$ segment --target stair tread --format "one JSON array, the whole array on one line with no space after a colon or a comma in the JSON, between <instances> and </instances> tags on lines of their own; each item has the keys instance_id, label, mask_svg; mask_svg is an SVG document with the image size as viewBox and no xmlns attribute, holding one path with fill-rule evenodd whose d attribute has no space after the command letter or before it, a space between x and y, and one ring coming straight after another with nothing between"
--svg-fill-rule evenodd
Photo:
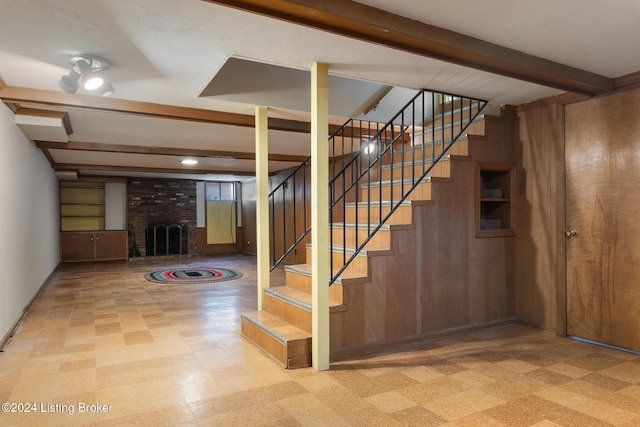
<instances>
[{"instance_id":1,"label":"stair tread","mask_svg":"<svg viewBox=\"0 0 640 427\"><path fill-rule=\"evenodd\" d=\"M390 201L382 200L384 201L372 201L366 202L368 201L356 202L349 202L344 205L347 207L365 207L368 205L375 205L390 206L392 202ZM411 206L411 200L405 200L398 205L400 206Z\"/></svg>"},{"instance_id":2,"label":"stair tread","mask_svg":"<svg viewBox=\"0 0 640 427\"><path fill-rule=\"evenodd\" d=\"M349 223L346 224L339 222L334 223L330 224L330 228L341 229L341 228L354 229L357 227L359 229L368 229L369 227L374 228L379 224L375 223L377 224L357 223L359 224ZM409 228L413 228L412 224L384 224L380 227L379 231L383 230L387 231L392 228L401 229Z\"/></svg>"},{"instance_id":3,"label":"stair tread","mask_svg":"<svg viewBox=\"0 0 640 427\"><path fill-rule=\"evenodd\" d=\"M282 299L290 300L294 300L303 304L305 309L311 310L312 302L312 294L296 289L286 286L277 286L266 289L264 291L273 294L277 294L286 297ZM329 300L329 307L334 307L341 306L341 303L336 302Z\"/></svg>"},{"instance_id":4,"label":"stair tread","mask_svg":"<svg viewBox=\"0 0 640 427\"><path fill-rule=\"evenodd\" d=\"M375 248L373 249L362 249L358 254L358 256L377 255L383 255L392 252L388 249L381 249ZM338 246L334 245L329 247L329 250L333 252L338 252L340 253L346 251L347 254L352 254L355 252L355 248L351 247L346 247ZM305 247L310 248L313 244L309 243Z\"/></svg>"},{"instance_id":5,"label":"stair tread","mask_svg":"<svg viewBox=\"0 0 640 427\"><path fill-rule=\"evenodd\" d=\"M285 266L285 271L311 276L312 266L311 264L297 264L295 265L289 265ZM343 271L340 276L336 281L336 283L343 283L343 281L352 280L358 280L362 279L365 280L369 280L368 276L351 272Z\"/></svg>"},{"instance_id":6,"label":"stair tread","mask_svg":"<svg viewBox=\"0 0 640 427\"><path fill-rule=\"evenodd\" d=\"M405 181L397 180L389 181L391 180L373 182L369 183L365 183L361 184L362 188L372 187L387 186L392 184L394 185L398 185L402 183L406 185L413 184L413 180L403 180ZM437 181L443 182L447 182L451 181L451 178L446 177L434 177L428 176L417 182L420 183L439 182Z\"/></svg>"},{"instance_id":7,"label":"stair tread","mask_svg":"<svg viewBox=\"0 0 640 427\"><path fill-rule=\"evenodd\" d=\"M424 141L424 145L422 141L418 141L413 144L404 144L404 152L412 149L419 149L423 147L423 145L426 147L430 147L434 145L441 145L444 141L445 145L451 143L452 139L451 136L443 139L439 139L435 141ZM464 133L456 138L454 142L457 142L469 139L469 133ZM395 153L402 151L402 147L393 149ZM420 135L417 132L416 135Z\"/></svg>"},{"instance_id":8,"label":"stair tread","mask_svg":"<svg viewBox=\"0 0 640 427\"><path fill-rule=\"evenodd\" d=\"M254 311L252 312L247 312L242 314L242 317L253 323L258 325L273 337L283 344L285 344L290 341L309 339L311 338L311 334L270 313L263 311Z\"/></svg>"},{"instance_id":9,"label":"stair tread","mask_svg":"<svg viewBox=\"0 0 640 427\"><path fill-rule=\"evenodd\" d=\"M381 169L385 170L393 168L399 168L403 166L408 167L414 165L431 164L435 163L433 158L427 158L423 159L421 158L417 158L412 161L409 159L408 161L389 164L383 165ZM451 159L451 155L445 155L437 161L448 161Z\"/></svg>"}]
</instances>

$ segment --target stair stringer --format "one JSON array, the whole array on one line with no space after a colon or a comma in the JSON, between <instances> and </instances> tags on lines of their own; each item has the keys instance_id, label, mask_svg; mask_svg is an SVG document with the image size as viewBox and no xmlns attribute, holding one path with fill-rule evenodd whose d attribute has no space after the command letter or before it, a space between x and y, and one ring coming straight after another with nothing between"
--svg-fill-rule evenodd
<instances>
[{"instance_id":1,"label":"stair stringer","mask_svg":"<svg viewBox=\"0 0 640 427\"><path fill-rule=\"evenodd\" d=\"M475 235L475 213L476 162L513 162L512 144L508 142L509 130L502 117L486 116L486 135L469 135L468 156L451 156L450 180L433 182L431 189L431 204L412 204L411 224L390 232L390 255L369 260L368 282L343 288L346 300L350 301L347 310L331 314L331 361L389 349L405 344L514 322L512 277L509 265L514 265L512 239L478 239ZM497 254L501 262L491 262L491 254Z\"/></svg>"},{"instance_id":2,"label":"stair stringer","mask_svg":"<svg viewBox=\"0 0 640 427\"><path fill-rule=\"evenodd\" d=\"M488 263L485 254L499 253L504 260L514 255L513 245L502 239L475 239L475 162L480 161L513 162L513 144L507 139L510 132L501 117L486 116L482 121L474 124L476 130L486 130L486 135L469 135L465 144L468 148L466 154L458 150L450 159L449 177L434 178L421 194L428 195L428 203L419 198L411 202L411 223L405 224L397 223L386 227L375 235L365 248L372 251L366 255L366 271L345 271L345 276L332 285L331 298L334 302L330 310L330 355L332 361L383 350L414 342L493 326L513 321L513 287L506 286L511 275L504 269L508 263ZM289 352L290 356L284 356L288 343L296 341L284 336L279 340L282 345L280 363L288 367L300 367L311 361L309 333L303 353ZM287 272L287 283L295 281L295 288L310 293L310 278L301 271ZM245 336L258 344L264 333L248 330L254 337ZM289 327L274 323L277 330L270 335L279 338L278 332ZM260 323L244 321L244 317L254 314L243 314L243 325ZM296 329L298 335L303 336L306 332Z\"/></svg>"}]
</instances>

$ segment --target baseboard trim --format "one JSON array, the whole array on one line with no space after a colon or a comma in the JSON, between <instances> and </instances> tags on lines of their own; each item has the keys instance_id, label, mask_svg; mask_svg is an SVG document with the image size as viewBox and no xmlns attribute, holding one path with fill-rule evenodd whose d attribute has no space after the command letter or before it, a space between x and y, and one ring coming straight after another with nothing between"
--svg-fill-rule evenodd
<instances>
[{"instance_id":1,"label":"baseboard trim","mask_svg":"<svg viewBox=\"0 0 640 427\"><path fill-rule=\"evenodd\" d=\"M31 309L31 308L34 303L40 296L43 291L49 284L54 274L57 272L61 265L60 261L53 270L48 276L25 307L20 317L16 321L5 335L0 342L0 352L4 352L6 348L15 334L22 322Z\"/></svg>"},{"instance_id":2,"label":"baseboard trim","mask_svg":"<svg viewBox=\"0 0 640 427\"><path fill-rule=\"evenodd\" d=\"M336 350L331 352L330 356L331 362L335 362L361 356L370 355L417 344L420 344L439 339L463 335L509 325L517 324L516 317L477 325L470 325L446 329L422 334L396 340L371 345L367 345Z\"/></svg>"}]
</instances>

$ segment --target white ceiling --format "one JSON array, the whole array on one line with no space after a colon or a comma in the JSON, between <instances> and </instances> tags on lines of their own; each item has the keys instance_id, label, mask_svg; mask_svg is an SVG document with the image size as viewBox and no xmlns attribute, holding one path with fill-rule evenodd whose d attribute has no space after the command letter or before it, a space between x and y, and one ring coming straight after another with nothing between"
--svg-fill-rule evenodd
<instances>
[{"instance_id":1,"label":"white ceiling","mask_svg":"<svg viewBox=\"0 0 640 427\"><path fill-rule=\"evenodd\" d=\"M256 95L203 97L199 96L230 58L246 60L307 71L314 62L328 62L331 75L397 87L384 102L400 105L408 89L430 88L489 100L492 105L520 104L560 93L559 90L471 69L365 42L196 0L11 0L0 0L0 78L9 86L60 92L57 81L68 72L68 55L82 53L102 56L113 62L107 76L117 90L114 98L253 115L255 104L268 102L270 98ZM416 0L361 0L365 4L554 61L613 78L640 71L640 55L636 54L640 33L640 3L636 0L539 0L535 2L488 0L481 2ZM164 119L65 107L73 128L69 141L107 144L253 152L253 129L245 127ZM124 155L61 150L49 150L54 162L91 165L179 169L177 158L170 156ZM270 130L270 153L304 155L309 153L309 134ZM279 102L269 102L271 117L308 121L309 113L299 105L294 91L279 91ZM254 166L249 160L208 159L197 166L212 173L251 172ZM344 123L346 107L330 118L332 124ZM290 162L270 162L273 171L292 166ZM109 174L102 169L85 168L80 173ZM113 175L136 175L120 171ZM32 108L52 108L36 104ZM137 175L156 176L148 172Z\"/></svg>"}]
</instances>

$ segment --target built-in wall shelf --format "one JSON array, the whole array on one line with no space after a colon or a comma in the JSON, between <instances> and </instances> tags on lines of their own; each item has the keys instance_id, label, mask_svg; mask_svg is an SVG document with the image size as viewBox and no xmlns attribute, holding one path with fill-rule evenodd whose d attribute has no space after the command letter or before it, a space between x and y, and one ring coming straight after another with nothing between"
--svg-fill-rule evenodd
<instances>
[{"instance_id":1,"label":"built-in wall shelf","mask_svg":"<svg viewBox=\"0 0 640 427\"><path fill-rule=\"evenodd\" d=\"M514 206L515 184L515 166L506 164L478 162L476 168L476 213L475 217L476 227L476 237L502 237L515 235L515 210Z\"/></svg>"},{"instance_id":2,"label":"built-in wall shelf","mask_svg":"<svg viewBox=\"0 0 640 427\"><path fill-rule=\"evenodd\" d=\"M60 230L64 232L67 231L96 231L105 229L105 187L103 182L90 182L60 181Z\"/></svg>"}]
</instances>

